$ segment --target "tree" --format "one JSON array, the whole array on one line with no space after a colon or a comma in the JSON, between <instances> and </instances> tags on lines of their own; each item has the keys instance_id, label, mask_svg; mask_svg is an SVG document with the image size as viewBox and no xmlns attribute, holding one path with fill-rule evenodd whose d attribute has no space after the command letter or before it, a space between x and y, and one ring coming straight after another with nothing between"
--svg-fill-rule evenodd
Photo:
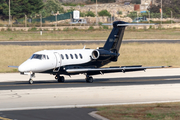
<instances>
[{"instance_id":1,"label":"tree","mask_svg":"<svg viewBox=\"0 0 180 120\"><path fill-rule=\"evenodd\" d=\"M102 16L111 16L111 15L107 10L103 10L97 13L99 14L97 15Z\"/></svg>"},{"instance_id":2,"label":"tree","mask_svg":"<svg viewBox=\"0 0 180 120\"><path fill-rule=\"evenodd\" d=\"M46 17L51 15L58 12L56 11L59 11L59 13L64 13L64 11L63 7L62 7L60 2L57 0L47 0L45 3L45 5L42 11L40 11L44 13L43 17Z\"/></svg>"},{"instance_id":3,"label":"tree","mask_svg":"<svg viewBox=\"0 0 180 120\"><path fill-rule=\"evenodd\" d=\"M92 11L88 11L86 14L86 16L95 17L95 15Z\"/></svg>"},{"instance_id":4,"label":"tree","mask_svg":"<svg viewBox=\"0 0 180 120\"><path fill-rule=\"evenodd\" d=\"M177 18L180 18L180 1L178 0L163 0L162 3L163 10L163 14L165 14L169 17L171 17L171 10L173 12L173 16ZM156 13L160 13L161 4L161 0L159 0L155 1L159 4L156 6L157 5L152 5L149 9L151 12Z\"/></svg>"},{"instance_id":5,"label":"tree","mask_svg":"<svg viewBox=\"0 0 180 120\"><path fill-rule=\"evenodd\" d=\"M36 13L44 7L43 1L41 0L12 0L10 1L11 13L12 19L18 19L24 17L26 14L29 17L32 13ZM0 0L0 11L1 19L5 19L4 20L9 18L9 0Z\"/></svg>"}]
</instances>

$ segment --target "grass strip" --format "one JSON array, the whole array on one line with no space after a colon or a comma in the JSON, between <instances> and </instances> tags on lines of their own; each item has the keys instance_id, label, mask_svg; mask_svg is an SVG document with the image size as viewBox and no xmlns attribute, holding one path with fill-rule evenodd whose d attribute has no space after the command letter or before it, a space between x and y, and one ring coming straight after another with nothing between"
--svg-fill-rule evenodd
<instances>
[{"instance_id":1,"label":"grass strip","mask_svg":"<svg viewBox=\"0 0 180 120\"><path fill-rule=\"evenodd\" d=\"M111 120L179 120L180 118L180 103L158 103L156 104L152 104L134 105L125 105L113 106L109 106L97 107L98 113L96 113L102 116Z\"/></svg>"},{"instance_id":2,"label":"grass strip","mask_svg":"<svg viewBox=\"0 0 180 120\"><path fill-rule=\"evenodd\" d=\"M133 65L154 66L167 66L180 67L180 54L179 56L180 50L180 44L168 44L162 43L164 44L156 43L152 44L134 43L130 43L126 44L122 44L121 46L120 53L120 57L119 57L117 62L113 62L105 66L105 67L112 66L118 66ZM24 46L8 45L6 46L0 45L0 71L1 73L6 72L17 72L17 69L8 68L7 66L9 65L18 66L23 62L29 58L35 52L42 50L50 50L55 49L53 50L66 49L82 49L84 46L81 44L77 45L52 45L46 46L48 45L42 46ZM95 49L98 47L102 47L104 45L102 44L98 44L100 45L94 44L90 44L85 47Z\"/></svg>"},{"instance_id":3,"label":"grass strip","mask_svg":"<svg viewBox=\"0 0 180 120\"><path fill-rule=\"evenodd\" d=\"M60 31L43 31L43 33L41 36L39 31L26 31L28 32L22 31L1 31L0 34L0 41L28 41L50 40L106 40L109 35L111 31L110 29L108 30L78 30ZM180 29L165 29L161 30L157 29L150 29L148 30L126 30L124 35L124 39L179 39L180 37L180 33L179 35Z\"/></svg>"}]
</instances>

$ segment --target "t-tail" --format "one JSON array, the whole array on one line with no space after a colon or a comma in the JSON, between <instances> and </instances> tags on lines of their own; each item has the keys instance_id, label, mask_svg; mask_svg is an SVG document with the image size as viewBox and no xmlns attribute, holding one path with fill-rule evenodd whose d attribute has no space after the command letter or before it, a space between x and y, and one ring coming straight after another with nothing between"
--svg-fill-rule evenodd
<instances>
[{"instance_id":1,"label":"t-tail","mask_svg":"<svg viewBox=\"0 0 180 120\"><path fill-rule=\"evenodd\" d=\"M155 25L153 24L139 24L129 23L122 21L116 21L114 22L113 22L113 28L104 46L99 48L99 49L94 50L92 53L92 59L94 59L98 61L101 61L100 65L98 67L102 66L109 63L113 61L116 62L118 60L119 52L122 41L124 35L125 27L128 26L134 26L138 25L136 26L149 25ZM112 25L112 24L102 24L105 25Z\"/></svg>"},{"instance_id":2,"label":"t-tail","mask_svg":"<svg viewBox=\"0 0 180 120\"><path fill-rule=\"evenodd\" d=\"M128 23L126 22L121 21L117 21L113 23L113 28L103 48L102 49L114 52L114 53L118 53L121 45L124 34L125 28ZM121 25L123 26L118 26Z\"/></svg>"},{"instance_id":3,"label":"t-tail","mask_svg":"<svg viewBox=\"0 0 180 120\"><path fill-rule=\"evenodd\" d=\"M103 48L102 49L111 51L115 53L118 53L121 45L124 34L125 28L127 26L137 26L152 25L156 25L154 24L147 24L141 23L143 24L139 23L129 23L122 21L117 21L113 22L113 23L113 28ZM106 25L112 25L112 24L103 24Z\"/></svg>"}]
</instances>

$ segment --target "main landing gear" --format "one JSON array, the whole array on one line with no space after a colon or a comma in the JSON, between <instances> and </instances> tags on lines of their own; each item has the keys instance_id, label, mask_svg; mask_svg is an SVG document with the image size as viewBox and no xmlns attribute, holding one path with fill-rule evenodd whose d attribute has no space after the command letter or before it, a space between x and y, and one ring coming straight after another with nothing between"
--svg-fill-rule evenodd
<instances>
[{"instance_id":1,"label":"main landing gear","mask_svg":"<svg viewBox=\"0 0 180 120\"><path fill-rule=\"evenodd\" d=\"M33 84L33 79L31 78L35 77L35 73L31 72L30 71L30 75L29 84Z\"/></svg>"},{"instance_id":2,"label":"main landing gear","mask_svg":"<svg viewBox=\"0 0 180 120\"><path fill-rule=\"evenodd\" d=\"M88 75L87 75L85 80L86 80L87 83L93 83L93 77L91 77Z\"/></svg>"},{"instance_id":3,"label":"main landing gear","mask_svg":"<svg viewBox=\"0 0 180 120\"><path fill-rule=\"evenodd\" d=\"M57 75L56 74L55 79L57 79L57 81L62 83L66 81L65 80L64 76Z\"/></svg>"}]
</instances>

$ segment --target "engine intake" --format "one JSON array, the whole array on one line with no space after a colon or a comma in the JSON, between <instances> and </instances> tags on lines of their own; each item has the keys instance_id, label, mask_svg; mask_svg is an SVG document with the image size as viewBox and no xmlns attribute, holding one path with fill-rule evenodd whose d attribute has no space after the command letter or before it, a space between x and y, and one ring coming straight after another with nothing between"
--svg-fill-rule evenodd
<instances>
[{"instance_id":1,"label":"engine intake","mask_svg":"<svg viewBox=\"0 0 180 120\"><path fill-rule=\"evenodd\" d=\"M100 56L100 54L98 50L95 50L93 51L91 57L92 55L92 59L98 59Z\"/></svg>"}]
</instances>

